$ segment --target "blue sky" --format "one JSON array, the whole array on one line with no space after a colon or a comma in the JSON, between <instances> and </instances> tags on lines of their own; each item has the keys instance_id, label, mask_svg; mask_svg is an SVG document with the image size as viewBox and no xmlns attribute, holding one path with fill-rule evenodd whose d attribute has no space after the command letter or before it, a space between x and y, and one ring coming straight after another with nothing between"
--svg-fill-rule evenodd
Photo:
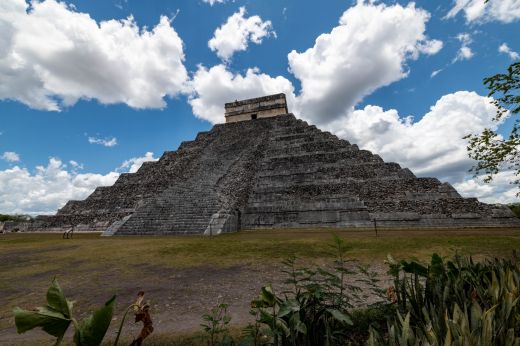
<instances>
[{"instance_id":1,"label":"blue sky","mask_svg":"<svg viewBox=\"0 0 520 346\"><path fill-rule=\"evenodd\" d=\"M492 0L483 7L480 0L430 1L388 1L360 2L332 0L321 2L294 0L220 1L186 0L182 1L94 0L26 2L22 0L3 0L0 6L0 66L0 193L0 213L52 213L69 199L84 199L98 184L112 184L120 172L135 171L142 162L160 157L163 151L176 149L180 142L191 139L223 119L223 104L231 100L285 91L295 115L409 168L420 176L434 176L451 183L465 196L476 196L487 202L516 202L514 187L508 184L513 172L504 172L489 186L467 173L473 162L465 156L463 135L494 125L490 120L494 113L481 79L500 72L519 57L520 3L516 0ZM510 127L507 122L499 128L504 135Z\"/></svg>"}]
</instances>

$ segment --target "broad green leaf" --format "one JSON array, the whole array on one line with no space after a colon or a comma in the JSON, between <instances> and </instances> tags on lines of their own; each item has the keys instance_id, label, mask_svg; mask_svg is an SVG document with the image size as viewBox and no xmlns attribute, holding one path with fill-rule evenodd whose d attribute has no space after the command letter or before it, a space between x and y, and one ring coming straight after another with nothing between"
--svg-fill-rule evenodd
<instances>
[{"instance_id":1,"label":"broad green leaf","mask_svg":"<svg viewBox=\"0 0 520 346\"><path fill-rule=\"evenodd\" d=\"M96 346L100 345L107 331L112 319L115 301L115 295L108 301L107 301L103 307L95 311L94 314L81 321L74 335L74 341L77 346Z\"/></svg>"},{"instance_id":2,"label":"broad green leaf","mask_svg":"<svg viewBox=\"0 0 520 346\"><path fill-rule=\"evenodd\" d=\"M338 321L351 325L353 324L352 321L349 316L335 309L327 309L328 312Z\"/></svg>"},{"instance_id":3,"label":"broad green leaf","mask_svg":"<svg viewBox=\"0 0 520 346\"><path fill-rule=\"evenodd\" d=\"M402 324L402 341L407 340L410 336L411 332L410 325L410 312L408 312Z\"/></svg>"},{"instance_id":4,"label":"broad green leaf","mask_svg":"<svg viewBox=\"0 0 520 346\"><path fill-rule=\"evenodd\" d=\"M430 270L429 269L430 277L432 278L436 278L442 275L444 271L444 266L442 258L436 253L435 252L432 256Z\"/></svg>"},{"instance_id":5,"label":"broad green leaf","mask_svg":"<svg viewBox=\"0 0 520 346\"><path fill-rule=\"evenodd\" d=\"M70 324L71 320L65 316L60 312L54 310L47 307L40 307L34 311L30 311L17 308L14 309L15 323L18 333L22 333L35 328L40 327L47 333L60 339L62 338Z\"/></svg>"},{"instance_id":6,"label":"broad green leaf","mask_svg":"<svg viewBox=\"0 0 520 346\"><path fill-rule=\"evenodd\" d=\"M278 331L283 332L286 336L290 335L290 330L287 324L283 319L278 319L277 317L275 324L276 322L276 327Z\"/></svg>"},{"instance_id":7,"label":"broad green leaf","mask_svg":"<svg viewBox=\"0 0 520 346\"><path fill-rule=\"evenodd\" d=\"M428 275L428 269L424 266L415 261L407 262L403 260L401 263L404 272L410 273L412 274L416 274L420 276L425 277Z\"/></svg>"},{"instance_id":8,"label":"broad green leaf","mask_svg":"<svg viewBox=\"0 0 520 346\"><path fill-rule=\"evenodd\" d=\"M300 306L299 302L295 299L288 299L282 304L278 313L278 317L283 317L287 315L292 312L296 312L300 310Z\"/></svg>"},{"instance_id":9,"label":"broad green leaf","mask_svg":"<svg viewBox=\"0 0 520 346\"><path fill-rule=\"evenodd\" d=\"M258 321L261 323L263 323L269 326L272 326L273 324L274 319L270 309L260 308L259 311L260 315Z\"/></svg>"},{"instance_id":10,"label":"broad green leaf","mask_svg":"<svg viewBox=\"0 0 520 346\"><path fill-rule=\"evenodd\" d=\"M47 292L47 303L50 308L63 314L65 317L70 319L71 317L72 302L68 301L65 297L57 279L55 277L50 287Z\"/></svg>"},{"instance_id":11,"label":"broad green leaf","mask_svg":"<svg viewBox=\"0 0 520 346\"><path fill-rule=\"evenodd\" d=\"M276 302L276 298L273 292L272 286L270 285L261 288L261 293L259 299L269 306L273 306Z\"/></svg>"},{"instance_id":12,"label":"broad green leaf","mask_svg":"<svg viewBox=\"0 0 520 346\"><path fill-rule=\"evenodd\" d=\"M367 346L377 346L381 344L380 338L379 335L375 329L370 325L369 328L369 337L367 341Z\"/></svg>"}]
</instances>

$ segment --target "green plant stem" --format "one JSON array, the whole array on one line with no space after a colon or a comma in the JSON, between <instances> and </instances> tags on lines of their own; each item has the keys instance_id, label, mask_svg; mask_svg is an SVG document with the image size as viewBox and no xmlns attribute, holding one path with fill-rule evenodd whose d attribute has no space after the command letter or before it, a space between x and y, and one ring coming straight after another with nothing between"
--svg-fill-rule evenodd
<instances>
[{"instance_id":1,"label":"green plant stem","mask_svg":"<svg viewBox=\"0 0 520 346\"><path fill-rule=\"evenodd\" d=\"M277 346L278 346L278 332L276 328L276 300L273 304L273 323L274 341L274 345Z\"/></svg>"},{"instance_id":2,"label":"green plant stem","mask_svg":"<svg viewBox=\"0 0 520 346\"><path fill-rule=\"evenodd\" d=\"M135 304L131 304L126 310L124 314L119 327L118 330L116 338L114 342L114 346L117 346L119 341L120 336L123 328L124 322L128 313L130 310L131 309L135 307L137 307L139 306Z\"/></svg>"}]
</instances>

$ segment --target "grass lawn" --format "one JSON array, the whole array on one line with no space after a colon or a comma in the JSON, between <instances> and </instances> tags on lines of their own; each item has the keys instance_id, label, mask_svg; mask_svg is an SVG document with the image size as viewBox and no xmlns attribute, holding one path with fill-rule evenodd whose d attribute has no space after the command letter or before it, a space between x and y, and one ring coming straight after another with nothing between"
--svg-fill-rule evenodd
<instances>
[{"instance_id":1,"label":"grass lawn","mask_svg":"<svg viewBox=\"0 0 520 346\"><path fill-rule=\"evenodd\" d=\"M76 313L81 317L95 306L100 305L113 294L118 294L118 313L130 303L138 290L143 289L152 301L153 315L157 334L182 333L198 328L201 315L211 307L218 296L230 303L230 309L237 326L247 321L248 303L263 284L280 281L280 262L293 255L308 263L322 264L331 260L330 246L333 233L345 239L350 248L349 256L385 272L384 260L389 252L396 258L411 258L426 259L434 252L447 256L456 253L478 256L508 256L513 249L520 249L520 229L463 229L457 230L380 230L377 238L372 230L283 230L247 231L210 238L197 236L183 237L101 237L97 234L76 234L73 239L62 239L60 234L0 234L0 344L7 344L35 337L41 337L46 335L30 332L18 337L14 330L11 311L16 306L31 308L44 303L46 289L54 276L58 277L66 295L77 301ZM132 325L127 332L133 333L140 328Z\"/></svg>"}]
</instances>

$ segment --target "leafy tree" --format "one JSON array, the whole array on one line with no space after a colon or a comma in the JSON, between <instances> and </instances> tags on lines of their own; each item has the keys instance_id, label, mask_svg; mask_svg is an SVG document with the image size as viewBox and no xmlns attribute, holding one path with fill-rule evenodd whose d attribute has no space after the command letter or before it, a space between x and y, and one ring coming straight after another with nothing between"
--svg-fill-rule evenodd
<instances>
[{"instance_id":1,"label":"leafy tree","mask_svg":"<svg viewBox=\"0 0 520 346\"><path fill-rule=\"evenodd\" d=\"M510 114L513 118L514 122L510 135L506 138L499 136L496 131L489 129L485 129L481 134L465 136L469 141L467 149L470 157L476 160L477 164L471 169L477 174L482 173L486 174L485 182L490 182L495 174L505 170L514 170L518 177L520 174L520 160L519 156L520 146L520 123L517 117L520 112L520 62L515 62L509 66L506 74L498 74L484 79L484 83L489 90L489 96L494 98L493 103L497 108L497 113L493 119L496 123L500 123L506 119ZM515 179L512 183L519 185L520 179Z\"/></svg>"},{"instance_id":2,"label":"leafy tree","mask_svg":"<svg viewBox=\"0 0 520 346\"><path fill-rule=\"evenodd\" d=\"M22 222L31 221L32 219L33 218L29 215L24 215L16 214L12 215L6 214L0 214L0 222L11 221Z\"/></svg>"},{"instance_id":3,"label":"leafy tree","mask_svg":"<svg viewBox=\"0 0 520 346\"><path fill-rule=\"evenodd\" d=\"M516 216L520 218L520 204L513 204L509 205L509 207Z\"/></svg>"}]
</instances>

